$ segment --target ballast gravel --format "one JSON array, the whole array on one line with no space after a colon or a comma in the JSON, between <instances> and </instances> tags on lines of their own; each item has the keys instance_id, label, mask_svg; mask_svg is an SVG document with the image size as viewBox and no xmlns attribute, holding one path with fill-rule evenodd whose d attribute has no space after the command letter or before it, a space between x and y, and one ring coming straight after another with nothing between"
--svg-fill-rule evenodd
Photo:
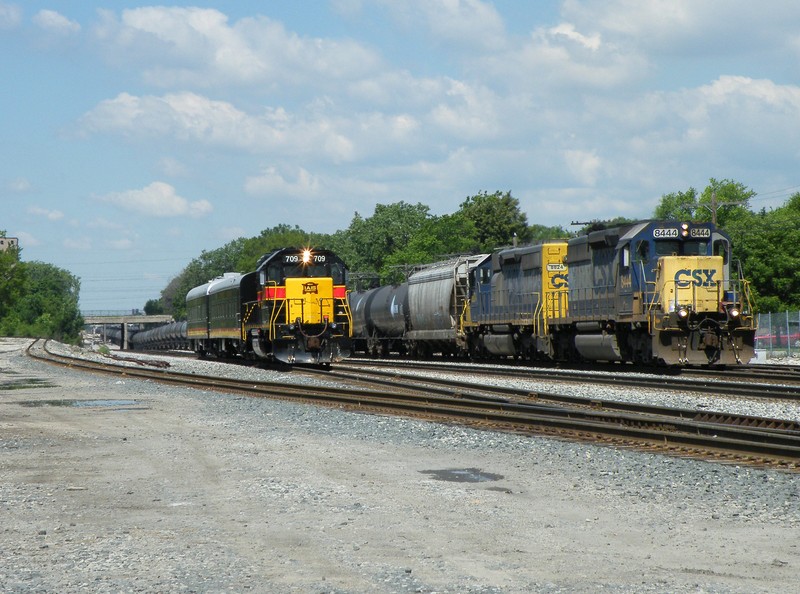
<instances>
[{"instance_id":1,"label":"ballast gravel","mask_svg":"<svg viewBox=\"0 0 800 594\"><path fill-rule=\"evenodd\" d=\"M424 593L706 592L713 593L792 592L800 581L800 475L656 455L627 450L505 434L164 385L127 378L110 378L38 363L22 352L29 341L3 338L0 347L0 592L115 592ZM186 361L198 373L254 373L263 379L287 382L313 382L297 373L236 368L213 362Z\"/></svg>"}]
</instances>

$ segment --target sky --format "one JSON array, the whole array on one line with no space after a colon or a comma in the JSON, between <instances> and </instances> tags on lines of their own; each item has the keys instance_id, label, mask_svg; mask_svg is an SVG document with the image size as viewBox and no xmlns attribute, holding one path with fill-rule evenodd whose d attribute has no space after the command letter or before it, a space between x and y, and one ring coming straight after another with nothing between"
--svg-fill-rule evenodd
<instances>
[{"instance_id":1,"label":"sky","mask_svg":"<svg viewBox=\"0 0 800 594\"><path fill-rule=\"evenodd\" d=\"M354 216L370 217L377 204L423 203L433 216L454 213L465 199L480 192L510 191L531 223L570 229L573 222L620 217L649 218L664 194L706 187L710 178L738 181L758 194L749 203L754 210L778 208L800 188L800 6L796 0L495 0L341 0L142 3L122 0L0 1L0 229L19 240L23 260L47 262L80 277L82 311L139 310L200 254L283 223L321 234L348 228Z\"/></svg>"}]
</instances>

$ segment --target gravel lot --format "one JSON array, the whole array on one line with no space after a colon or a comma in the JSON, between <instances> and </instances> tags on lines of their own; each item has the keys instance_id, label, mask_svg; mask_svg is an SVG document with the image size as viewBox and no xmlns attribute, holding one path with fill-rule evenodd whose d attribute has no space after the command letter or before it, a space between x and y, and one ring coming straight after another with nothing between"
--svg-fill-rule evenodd
<instances>
[{"instance_id":1,"label":"gravel lot","mask_svg":"<svg viewBox=\"0 0 800 594\"><path fill-rule=\"evenodd\" d=\"M140 380L114 379L57 368L28 359L21 351L26 341L0 338L0 592L141 592L396 593L649 592L792 592L800 581L800 476L543 439L500 434L161 385ZM261 371L263 377L300 382L298 374Z\"/></svg>"}]
</instances>

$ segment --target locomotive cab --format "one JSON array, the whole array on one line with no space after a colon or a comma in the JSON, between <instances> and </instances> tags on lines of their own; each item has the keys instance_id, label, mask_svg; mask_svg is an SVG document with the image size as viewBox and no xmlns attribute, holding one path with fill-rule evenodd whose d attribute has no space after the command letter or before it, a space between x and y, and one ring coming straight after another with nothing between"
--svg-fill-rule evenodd
<instances>
[{"instance_id":1,"label":"locomotive cab","mask_svg":"<svg viewBox=\"0 0 800 594\"><path fill-rule=\"evenodd\" d=\"M675 360L681 364L739 364L748 362L753 355L755 326L750 304L748 284L737 271L732 274L730 244L726 236L710 228L694 228L684 223L681 227L681 233L702 240L696 243L686 242L685 247L696 245L700 249L688 249L659 258L656 272L655 291L659 297L651 308L649 321L654 331L653 352L658 359Z\"/></svg>"}]
</instances>

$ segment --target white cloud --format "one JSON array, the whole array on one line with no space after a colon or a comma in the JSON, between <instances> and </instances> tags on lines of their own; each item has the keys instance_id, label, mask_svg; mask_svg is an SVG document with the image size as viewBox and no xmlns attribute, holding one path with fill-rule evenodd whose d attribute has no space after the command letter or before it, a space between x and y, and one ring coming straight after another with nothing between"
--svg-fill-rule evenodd
<instances>
[{"instance_id":1,"label":"white cloud","mask_svg":"<svg viewBox=\"0 0 800 594\"><path fill-rule=\"evenodd\" d=\"M100 217L92 220L86 224L86 228L93 229L108 230L117 231L124 228L122 224Z\"/></svg>"},{"instance_id":2,"label":"white cloud","mask_svg":"<svg viewBox=\"0 0 800 594\"><path fill-rule=\"evenodd\" d=\"M17 178L10 181L7 185L8 190L14 193L18 193L22 194L31 191L32 187L31 183L25 178Z\"/></svg>"},{"instance_id":3,"label":"white cloud","mask_svg":"<svg viewBox=\"0 0 800 594\"><path fill-rule=\"evenodd\" d=\"M353 159L353 146L351 141L339 131L336 121L322 117L306 119L292 117L281 109L268 109L261 115L256 116L245 113L227 102L212 100L193 93L168 94L163 97L146 96L138 97L123 93L114 99L104 101L82 117L80 124L84 132L115 132L134 137L162 137L213 146L242 149L258 153L276 151L295 154L319 154L337 163Z\"/></svg>"},{"instance_id":4,"label":"white cloud","mask_svg":"<svg viewBox=\"0 0 800 594\"><path fill-rule=\"evenodd\" d=\"M603 41L603 37L595 30L583 31L571 23L563 23L555 27L534 29L527 39L509 46L506 51L486 55L477 59L470 69L477 75L490 82L494 88L507 88L533 96L542 97L554 108L566 101L573 101L583 92L605 92L622 88L632 82L640 80L650 67L646 54L634 51L617 43Z\"/></svg>"},{"instance_id":5,"label":"white cloud","mask_svg":"<svg viewBox=\"0 0 800 594\"><path fill-rule=\"evenodd\" d=\"M92 242L91 238L83 236L85 237L67 237L62 241L62 245L65 249L86 252L90 251L92 248Z\"/></svg>"},{"instance_id":6,"label":"white cloud","mask_svg":"<svg viewBox=\"0 0 800 594\"><path fill-rule=\"evenodd\" d=\"M502 17L491 3L474 0L415 0L404 4L412 10L420 12L426 25L430 30L434 38L454 42L466 48L497 49L505 46L507 37Z\"/></svg>"},{"instance_id":7,"label":"white cloud","mask_svg":"<svg viewBox=\"0 0 800 594\"><path fill-rule=\"evenodd\" d=\"M432 121L443 130L457 137L474 139L495 135L498 131L497 115L494 109L495 96L487 88L474 88L462 82L453 80L447 93L447 97L438 105L433 110L431 114Z\"/></svg>"},{"instance_id":8,"label":"white cloud","mask_svg":"<svg viewBox=\"0 0 800 594\"><path fill-rule=\"evenodd\" d=\"M320 181L305 169L301 167L296 168L291 174L282 173L276 166L269 166L260 175L248 177L245 181L245 191L251 195L272 195L310 200L317 198L320 191Z\"/></svg>"},{"instance_id":9,"label":"white cloud","mask_svg":"<svg viewBox=\"0 0 800 594\"><path fill-rule=\"evenodd\" d=\"M19 241L20 248L37 247L41 245L42 243L37 237L27 232L23 231L16 231L15 233L9 236L17 237Z\"/></svg>"},{"instance_id":10,"label":"white cloud","mask_svg":"<svg viewBox=\"0 0 800 594\"><path fill-rule=\"evenodd\" d=\"M589 186L595 186L598 174L602 165L602 161L593 151L571 150L566 150L564 153L564 158L569 170L582 185Z\"/></svg>"},{"instance_id":11,"label":"white cloud","mask_svg":"<svg viewBox=\"0 0 800 594\"><path fill-rule=\"evenodd\" d=\"M185 177L189 171L186 165L177 159L170 157L166 157L159 160L158 167L159 171L165 175L172 177Z\"/></svg>"},{"instance_id":12,"label":"white cloud","mask_svg":"<svg viewBox=\"0 0 800 594\"><path fill-rule=\"evenodd\" d=\"M76 22L69 19L57 12L52 10L41 10L32 18L33 22L41 28L48 31L59 34L64 35L76 34L80 32L81 26Z\"/></svg>"},{"instance_id":13,"label":"white cloud","mask_svg":"<svg viewBox=\"0 0 800 594\"><path fill-rule=\"evenodd\" d=\"M595 51L601 47L601 38L599 34L594 34L590 36L583 35L576 30L574 25L567 23L563 23L550 29L549 32L553 37L562 36L575 42L588 49Z\"/></svg>"},{"instance_id":14,"label":"white cloud","mask_svg":"<svg viewBox=\"0 0 800 594\"><path fill-rule=\"evenodd\" d=\"M13 29L19 26L22 20L22 12L18 5L2 2L0 0L0 30L8 30Z\"/></svg>"},{"instance_id":15,"label":"white cloud","mask_svg":"<svg viewBox=\"0 0 800 594\"><path fill-rule=\"evenodd\" d=\"M162 218L184 216L195 218L203 217L214 209L208 200L202 200L191 202L177 194L174 187L164 182L154 182L140 190L131 190L123 192L111 193L101 198L102 201L113 204L125 210L151 217Z\"/></svg>"},{"instance_id":16,"label":"white cloud","mask_svg":"<svg viewBox=\"0 0 800 594\"><path fill-rule=\"evenodd\" d=\"M107 242L108 248L119 251L125 251L130 249L134 247L134 241L128 238L119 238Z\"/></svg>"},{"instance_id":17,"label":"white cloud","mask_svg":"<svg viewBox=\"0 0 800 594\"><path fill-rule=\"evenodd\" d=\"M46 218L51 221L56 221L60 220L64 217L64 213L60 211L56 210L49 210L36 206L32 206L27 209L27 213L37 216Z\"/></svg>"},{"instance_id":18,"label":"white cloud","mask_svg":"<svg viewBox=\"0 0 800 594\"><path fill-rule=\"evenodd\" d=\"M795 35L800 21L800 4L792 0L771 0L768 5L753 2L748 0L651 0L644 2L637 0L564 0L562 4L562 16L579 27L592 27L625 43L629 48L697 58L706 55L728 55L745 54L766 41L773 47L781 39Z\"/></svg>"},{"instance_id":19,"label":"white cloud","mask_svg":"<svg viewBox=\"0 0 800 594\"><path fill-rule=\"evenodd\" d=\"M101 11L102 21L95 31L98 39L107 46L117 60L146 61L144 76L148 83L165 87L208 86L236 84L262 84L278 90L286 82L320 85L326 81L337 82L362 76L366 71L375 70L381 62L373 51L353 41L303 37L286 31L282 24L264 17L244 18L230 25L226 15L214 9L167 7L144 7L122 11L120 19L111 11Z\"/></svg>"}]
</instances>

